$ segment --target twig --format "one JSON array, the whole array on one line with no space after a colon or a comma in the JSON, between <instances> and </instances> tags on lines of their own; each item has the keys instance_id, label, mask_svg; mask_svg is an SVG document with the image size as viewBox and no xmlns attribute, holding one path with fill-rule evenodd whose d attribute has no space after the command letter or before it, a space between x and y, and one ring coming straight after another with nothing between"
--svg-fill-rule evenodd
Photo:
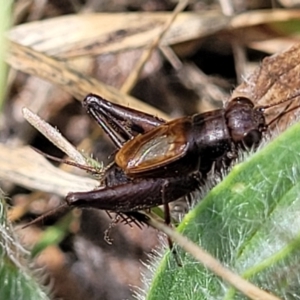
<instances>
[{"instance_id":1,"label":"twig","mask_svg":"<svg viewBox=\"0 0 300 300\"><path fill-rule=\"evenodd\" d=\"M140 74L145 64L148 60L152 54L154 50L159 44L161 40L172 24L177 16L179 12L180 12L185 8L189 1L185 0L180 0L169 19L165 24L162 30L152 42L149 47L144 50L140 59L137 63L134 69L127 78L122 87L121 90L123 93L128 94L134 86L139 77Z\"/></svg>"},{"instance_id":2,"label":"twig","mask_svg":"<svg viewBox=\"0 0 300 300\"><path fill-rule=\"evenodd\" d=\"M248 297L254 300L279 300L281 299L269 293L262 290L257 287L225 267L217 260L203 249L187 238L163 223L151 218L147 222L149 225L165 233L175 242L196 259L204 265L204 266L215 274L219 276L230 284L235 288L240 291Z\"/></svg>"}]
</instances>

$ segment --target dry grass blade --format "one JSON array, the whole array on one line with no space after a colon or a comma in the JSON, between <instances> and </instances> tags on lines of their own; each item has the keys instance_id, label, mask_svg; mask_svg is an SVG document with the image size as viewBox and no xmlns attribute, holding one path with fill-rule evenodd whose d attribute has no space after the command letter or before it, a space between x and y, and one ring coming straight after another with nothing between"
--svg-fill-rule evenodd
<instances>
[{"instance_id":1,"label":"dry grass blade","mask_svg":"<svg viewBox=\"0 0 300 300\"><path fill-rule=\"evenodd\" d=\"M123 94L114 88L106 85L98 81L94 78L82 74L78 71L73 69L66 64L58 61L44 54L38 52L27 47L12 42L10 43L8 56L6 60L12 67L23 72L40 77L59 86L64 90L68 92L77 99L82 99L89 93L96 93L116 103L128 105L137 109L148 112L166 119L168 118L165 114L149 105L145 104L130 96Z\"/></svg>"},{"instance_id":2,"label":"dry grass blade","mask_svg":"<svg viewBox=\"0 0 300 300\"><path fill-rule=\"evenodd\" d=\"M67 173L55 167L39 154L29 147L11 148L0 143L0 162L1 166L0 171L0 178L4 180L8 180L14 183L32 190L38 190L53 193L64 197L71 191L87 191L93 189L98 185L98 181L90 178L85 178Z\"/></svg>"},{"instance_id":3,"label":"dry grass blade","mask_svg":"<svg viewBox=\"0 0 300 300\"><path fill-rule=\"evenodd\" d=\"M163 37L165 36L173 22L174 22L179 13L187 6L188 2L188 1L184 0L180 0L177 5L169 19L167 19L167 20L161 31L157 36L152 42L149 48L145 50L136 65L133 71L129 75L122 87L121 91L125 93L129 93L132 89L137 81L141 72L142 71L145 64L151 56L153 52L158 46Z\"/></svg>"},{"instance_id":4,"label":"dry grass blade","mask_svg":"<svg viewBox=\"0 0 300 300\"><path fill-rule=\"evenodd\" d=\"M286 49L299 40L299 36L298 32L290 31L293 27L297 28L296 22L298 22L300 15L300 10L295 9L291 10L279 9L274 9L270 10L259 10L246 12L232 18L230 25L232 29L236 40L242 45L246 45L250 48L265 52L272 54Z\"/></svg>"},{"instance_id":5,"label":"dry grass blade","mask_svg":"<svg viewBox=\"0 0 300 300\"><path fill-rule=\"evenodd\" d=\"M33 22L18 26L11 30L9 34L10 39L23 45L32 46L35 50L47 53L48 55L55 56L62 58L67 58L84 55L96 55L104 53L108 53L140 48L149 45L158 35L172 14L171 12L148 13L138 12L140 13L107 13L72 15L59 17L37 22ZM170 45L196 39L214 33L223 29L227 26L229 19L217 11L208 12L196 13L192 12L180 13L163 39L163 44Z\"/></svg>"},{"instance_id":6,"label":"dry grass blade","mask_svg":"<svg viewBox=\"0 0 300 300\"><path fill-rule=\"evenodd\" d=\"M14 41L27 46L32 46L35 50L40 51L52 56L56 56L62 58L67 58L85 55L96 55L106 53L116 52L144 47L150 44L156 38L171 15L172 14L168 12L158 13L127 13L113 14L107 13L72 15L59 17L41 21L32 22L14 27L9 33L9 38ZM206 12L188 12L180 13L162 40L162 45L172 45L204 37L215 33L225 29L243 29L267 23L289 21L293 19L298 19L300 15L300 11L295 9L291 10L277 9L272 10L254 11L248 12L229 18L216 11ZM246 35L245 34L240 36L248 44L258 36Z\"/></svg>"},{"instance_id":7,"label":"dry grass blade","mask_svg":"<svg viewBox=\"0 0 300 300\"><path fill-rule=\"evenodd\" d=\"M40 132L50 141L60 149L67 155L72 159L79 164L83 165L87 165L84 156L71 144L54 128L50 125L44 121L35 114L28 109L27 108L23 108L23 115L26 120Z\"/></svg>"},{"instance_id":8,"label":"dry grass blade","mask_svg":"<svg viewBox=\"0 0 300 300\"><path fill-rule=\"evenodd\" d=\"M300 15L300 10L294 9L295 10L277 9L271 9L273 10L268 10L254 11L246 12L242 14L235 16L230 22L230 26L235 29L240 28L251 26L259 25L261 24L273 22L278 22L289 21L293 19L299 19Z\"/></svg>"}]
</instances>

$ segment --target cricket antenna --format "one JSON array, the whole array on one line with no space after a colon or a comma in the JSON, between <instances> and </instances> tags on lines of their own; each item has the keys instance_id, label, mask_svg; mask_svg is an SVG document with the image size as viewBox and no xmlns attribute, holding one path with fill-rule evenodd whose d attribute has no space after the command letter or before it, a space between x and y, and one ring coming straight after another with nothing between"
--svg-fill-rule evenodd
<instances>
[{"instance_id":1,"label":"cricket antenna","mask_svg":"<svg viewBox=\"0 0 300 300\"><path fill-rule=\"evenodd\" d=\"M263 110L268 109L273 107L284 103L294 99L298 97L300 97L300 92L295 93L297 94L293 94L293 95L286 98L275 103L273 103L266 105L262 106L258 106L257 108L261 108Z\"/></svg>"},{"instance_id":2,"label":"cricket antenna","mask_svg":"<svg viewBox=\"0 0 300 300\"><path fill-rule=\"evenodd\" d=\"M284 115L289 113L299 108L300 108L300 104L287 110L283 111L270 121L267 125L268 127L283 116Z\"/></svg>"},{"instance_id":3,"label":"cricket antenna","mask_svg":"<svg viewBox=\"0 0 300 300\"><path fill-rule=\"evenodd\" d=\"M281 104L285 103L294 99L298 97L300 97L300 92L297 92L297 93L287 98L271 104L258 106L257 105L256 110L259 110L263 112L267 109L272 108ZM280 113L267 124L266 123L267 127L268 127L283 116L288 113L300 108L300 104L287 110L285 110Z\"/></svg>"},{"instance_id":4,"label":"cricket antenna","mask_svg":"<svg viewBox=\"0 0 300 300\"><path fill-rule=\"evenodd\" d=\"M55 208L50 210L47 212L36 218L22 227L22 229L24 229L43 220L49 216L53 215L58 212L63 210L68 207L69 208L68 204L66 203L64 203Z\"/></svg>"}]
</instances>

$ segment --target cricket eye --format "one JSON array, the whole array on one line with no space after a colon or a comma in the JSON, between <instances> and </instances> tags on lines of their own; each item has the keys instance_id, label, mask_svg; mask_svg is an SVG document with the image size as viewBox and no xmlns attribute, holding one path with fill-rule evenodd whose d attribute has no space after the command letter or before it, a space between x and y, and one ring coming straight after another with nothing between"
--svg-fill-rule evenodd
<instances>
[{"instance_id":1,"label":"cricket eye","mask_svg":"<svg viewBox=\"0 0 300 300\"><path fill-rule=\"evenodd\" d=\"M261 137L262 135L260 131L256 129L253 129L246 133L247 134L243 137L243 141L245 145L245 146L250 147L258 145L261 140Z\"/></svg>"}]
</instances>

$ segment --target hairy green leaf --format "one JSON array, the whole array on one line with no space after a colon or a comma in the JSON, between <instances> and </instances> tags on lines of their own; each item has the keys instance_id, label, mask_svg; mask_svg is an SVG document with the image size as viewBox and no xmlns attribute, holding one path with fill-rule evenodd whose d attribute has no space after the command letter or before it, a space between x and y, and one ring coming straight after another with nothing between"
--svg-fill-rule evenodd
<instances>
[{"instance_id":1,"label":"hairy green leaf","mask_svg":"<svg viewBox=\"0 0 300 300\"><path fill-rule=\"evenodd\" d=\"M225 179L220 183L185 217L178 230L205 249L232 270L261 288L274 294L283 299L300 299L300 170L300 124L296 124L259 151L245 159L242 163L236 165ZM179 249L183 267L178 267L173 257L169 253L165 256L154 277L147 299L241 299L245 299L242 295L231 287L227 283L210 272L188 254L183 252Z\"/></svg>"}]
</instances>

